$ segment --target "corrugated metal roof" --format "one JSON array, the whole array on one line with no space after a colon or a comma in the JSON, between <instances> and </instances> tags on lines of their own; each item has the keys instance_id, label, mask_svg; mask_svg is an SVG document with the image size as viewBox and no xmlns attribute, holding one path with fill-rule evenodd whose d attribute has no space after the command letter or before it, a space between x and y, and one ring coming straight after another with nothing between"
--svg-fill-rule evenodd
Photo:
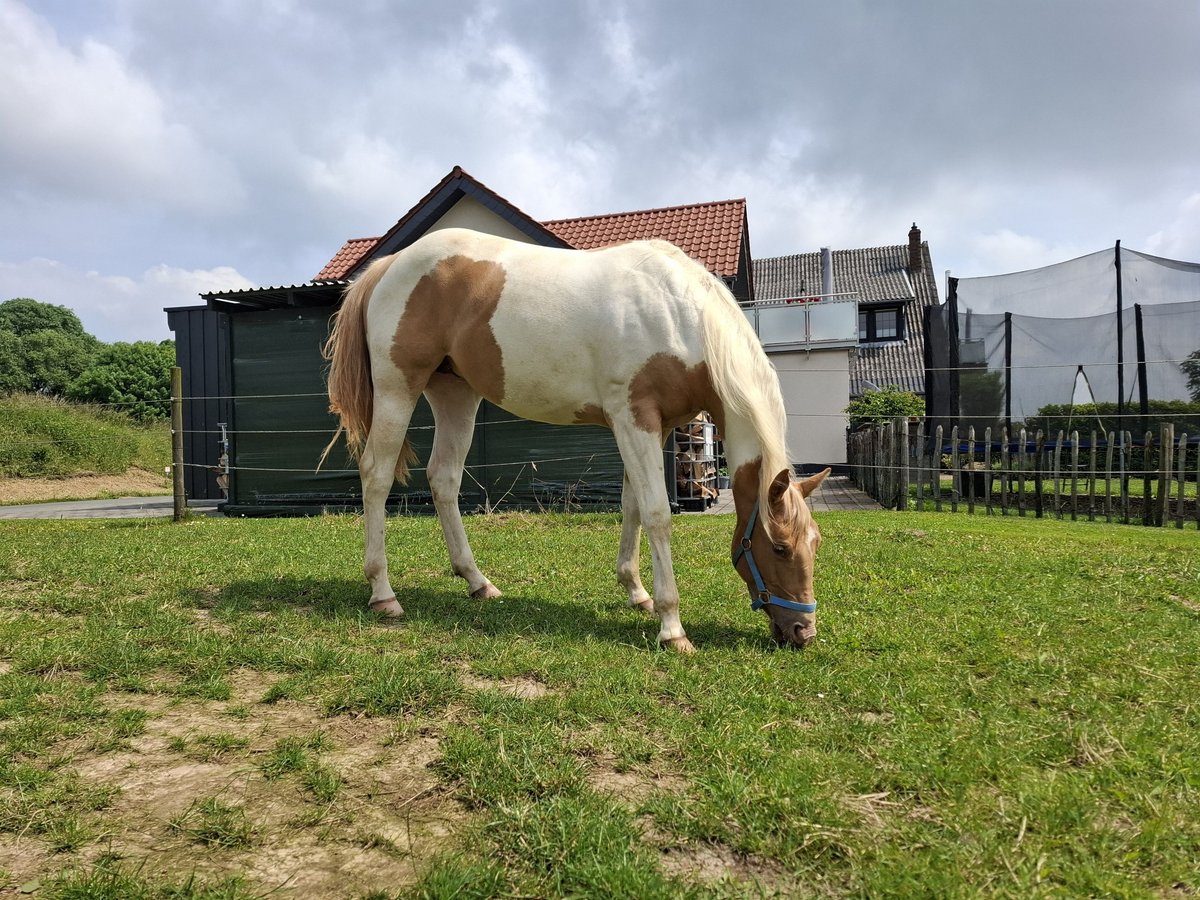
<instances>
[{"instance_id":1,"label":"corrugated metal roof","mask_svg":"<svg viewBox=\"0 0 1200 900\"><path fill-rule=\"evenodd\" d=\"M835 293L857 292L860 305L898 303L903 308L904 340L858 345L851 373L851 396L858 396L868 389L867 382L881 388L893 385L920 394L924 393L924 346L923 317L925 307L938 304L937 288L927 242L921 242L922 269L914 274L908 271L908 245L894 245L832 252ZM820 256L818 252L755 260L753 264L757 298L761 300L807 297L820 294Z\"/></svg>"}]
</instances>

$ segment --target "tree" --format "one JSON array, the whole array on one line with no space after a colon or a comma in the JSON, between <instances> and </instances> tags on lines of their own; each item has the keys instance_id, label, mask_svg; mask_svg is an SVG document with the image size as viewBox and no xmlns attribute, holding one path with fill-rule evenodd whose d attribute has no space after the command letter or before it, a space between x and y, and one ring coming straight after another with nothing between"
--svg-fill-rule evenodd
<instances>
[{"instance_id":1,"label":"tree","mask_svg":"<svg viewBox=\"0 0 1200 900\"><path fill-rule=\"evenodd\" d=\"M75 313L67 307L50 304L27 298L15 298L0 304L0 330L23 336L42 331L53 331L81 336L86 334L81 321Z\"/></svg>"},{"instance_id":2,"label":"tree","mask_svg":"<svg viewBox=\"0 0 1200 900\"><path fill-rule=\"evenodd\" d=\"M856 430L900 417L923 416L925 409L925 403L923 398L911 392L904 391L895 386L888 386L881 390L870 391L851 401L844 411L850 415L850 428Z\"/></svg>"},{"instance_id":3,"label":"tree","mask_svg":"<svg viewBox=\"0 0 1200 900\"><path fill-rule=\"evenodd\" d=\"M160 343L142 341L130 343L120 342L105 346L98 353L93 364L72 383L65 394L72 401L120 405L125 412L135 418L143 420L167 418L170 414L170 371L176 362L173 341L167 340Z\"/></svg>"},{"instance_id":4,"label":"tree","mask_svg":"<svg viewBox=\"0 0 1200 900\"><path fill-rule=\"evenodd\" d=\"M1180 368L1187 377L1187 387L1193 401L1200 403L1200 349L1194 351L1180 364Z\"/></svg>"},{"instance_id":5,"label":"tree","mask_svg":"<svg viewBox=\"0 0 1200 900\"><path fill-rule=\"evenodd\" d=\"M43 303L27 298L16 298L0 304L0 393L10 393L19 391L58 395L93 362L99 345L97 339L87 333L77 315L66 307Z\"/></svg>"}]
</instances>

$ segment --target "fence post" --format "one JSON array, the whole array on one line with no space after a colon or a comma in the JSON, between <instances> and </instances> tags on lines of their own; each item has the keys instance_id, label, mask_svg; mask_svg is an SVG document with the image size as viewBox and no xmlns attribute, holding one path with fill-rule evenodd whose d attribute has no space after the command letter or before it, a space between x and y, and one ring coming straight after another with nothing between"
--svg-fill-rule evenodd
<instances>
[{"instance_id":1,"label":"fence post","mask_svg":"<svg viewBox=\"0 0 1200 900\"><path fill-rule=\"evenodd\" d=\"M1053 511L1056 516L1061 519L1062 515L1060 496L1061 496L1061 456L1062 446L1065 439L1065 433L1060 429L1055 445L1053 461L1054 506Z\"/></svg>"},{"instance_id":2,"label":"fence post","mask_svg":"<svg viewBox=\"0 0 1200 900\"><path fill-rule=\"evenodd\" d=\"M1169 521L1171 479L1174 445L1174 427L1172 423L1160 423L1160 442L1157 508L1155 525L1162 527L1166 526Z\"/></svg>"},{"instance_id":3,"label":"fence post","mask_svg":"<svg viewBox=\"0 0 1200 900\"><path fill-rule=\"evenodd\" d=\"M173 506L173 521L183 520L186 513L186 500L184 486L183 419L182 408L182 371L180 367L171 367L171 422L172 456Z\"/></svg>"},{"instance_id":4,"label":"fence post","mask_svg":"<svg viewBox=\"0 0 1200 900\"><path fill-rule=\"evenodd\" d=\"M975 483L976 464L975 460L976 450L975 431L974 426L968 426L968 435L967 460L964 468L967 479L968 512L973 515L974 511L976 498Z\"/></svg>"},{"instance_id":5,"label":"fence post","mask_svg":"<svg viewBox=\"0 0 1200 900\"><path fill-rule=\"evenodd\" d=\"M1010 480L1009 476L1010 462L1011 464L1009 430L1007 426L1002 429L1001 466L1000 484L1001 488L1001 504L1002 516L1008 516L1008 496Z\"/></svg>"},{"instance_id":6,"label":"fence post","mask_svg":"<svg viewBox=\"0 0 1200 900\"><path fill-rule=\"evenodd\" d=\"M908 510L908 498L910 478L910 472L909 468L911 452L909 428L909 422L907 417L897 417L896 426L898 432L899 460L897 510Z\"/></svg>"},{"instance_id":7,"label":"fence post","mask_svg":"<svg viewBox=\"0 0 1200 900\"><path fill-rule=\"evenodd\" d=\"M1151 470L1151 450L1154 440L1153 432L1147 429L1144 434L1142 470L1143 478L1143 525L1148 526L1154 524L1155 510L1153 500Z\"/></svg>"},{"instance_id":8,"label":"fence post","mask_svg":"<svg viewBox=\"0 0 1200 900\"><path fill-rule=\"evenodd\" d=\"M1044 472L1042 463L1045 447L1045 436L1040 428L1036 434L1034 475L1035 485L1035 518L1042 518L1044 514L1043 481Z\"/></svg>"},{"instance_id":9,"label":"fence post","mask_svg":"<svg viewBox=\"0 0 1200 900\"><path fill-rule=\"evenodd\" d=\"M932 449L933 457L931 463L933 473L932 486L933 490L935 511L941 512L942 508L941 485L941 450L943 443L943 426L939 424L936 428L934 445ZM1197 507L1200 509L1200 502Z\"/></svg>"},{"instance_id":10,"label":"fence post","mask_svg":"<svg viewBox=\"0 0 1200 900\"><path fill-rule=\"evenodd\" d=\"M1071 441L1072 445L1071 456L1071 521L1077 521L1078 507L1078 492L1077 488L1078 480L1078 472L1079 454L1078 449L1079 437L1077 429L1071 432Z\"/></svg>"},{"instance_id":11,"label":"fence post","mask_svg":"<svg viewBox=\"0 0 1200 900\"><path fill-rule=\"evenodd\" d=\"M1178 487L1176 505L1176 529L1182 529L1184 522L1184 506L1185 496L1187 433L1183 432L1179 437L1177 461L1177 467ZM1200 504L1200 490L1198 490L1197 503Z\"/></svg>"},{"instance_id":12,"label":"fence post","mask_svg":"<svg viewBox=\"0 0 1200 900\"><path fill-rule=\"evenodd\" d=\"M989 426L985 431L984 474L984 479L983 483L986 501L985 508L987 514L991 516L993 503L992 498L992 474L991 465L992 443L992 430Z\"/></svg>"},{"instance_id":13,"label":"fence post","mask_svg":"<svg viewBox=\"0 0 1200 900\"><path fill-rule=\"evenodd\" d=\"M1129 473L1128 469L1131 462L1127 457L1131 441L1131 433L1127 430L1121 430L1120 435L1121 444L1119 457L1120 461L1121 517L1123 524L1129 524L1128 499L1129 501L1128 486Z\"/></svg>"},{"instance_id":14,"label":"fence post","mask_svg":"<svg viewBox=\"0 0 1200 900\"><path fill-rule=\"evenodd\" d=\"M1026 480L1025 474L1028 466L1028 456L1027 447L1028 437L1026 428L1022 428L1019 433L1018 462L1018 515L1023 518L1026 514L1025 488Z\"/></svg>"},{"instance_id":15,"label":"fence post","mask_svg":"<svg viewBox=\"0 0 1200 900\"><path fill-rule=\"evenodd\" d=\"M961 473L959 451L959 425L954 425L951 432L951 467L952 472L951 493L951 512L957 512L958 507L960 480Z\"/></svg>"},{"instance_id":16,"label":"fence post","mask_svg":"<svg viewBox=\"0 0 1200 900\"><path fill-rule=\"evenodd\" d=\"M1195 479L1197 486L1197 495L1196 502L1194 506L1194 510L1197 529L1200 530L1200 446L1197 447L1197 457Z\"/></svg>"},{"instance_id":17,"label":"fence post","mask_svg":"<svg viewBox=\"0 0 1200 900\"><path fill-rule=\"evenodd\" d=\"M1088 521L1095 521L1095 497L1097 477L1097 452L1098 448L1097 439L1097 432L1093 429L1091 433L1091 439L1089 457L1088 517Z\"/></svg>"},{"instance_id":18,"label":"fence post","mask_svg":"<svg viewBox=\"0 0 1200 900\"><path fill-rule=\"evenodd\" d=\"M1111 501L1112 497L1111 486L1111 481L1113 473L1113 469L1112 465L1115 436L1114 432L1107 432L1107 439L1105 473L1105 479L1106 485L1105 494L1104 511L1106 522L1111 523L1112 519L1112 510Z\"/></svg>"},{"instance_id":19,"label":"fence post","mask_svg":"<svg viewBox=\"0 0 1200 900\"><path fill-rule=\"evenodd\" d=\"M918 511L924 511L925 466L927 448L925 419L923 417L918 424L916 440L917 453L916 506Z\"/></svg>"}]
</instances>

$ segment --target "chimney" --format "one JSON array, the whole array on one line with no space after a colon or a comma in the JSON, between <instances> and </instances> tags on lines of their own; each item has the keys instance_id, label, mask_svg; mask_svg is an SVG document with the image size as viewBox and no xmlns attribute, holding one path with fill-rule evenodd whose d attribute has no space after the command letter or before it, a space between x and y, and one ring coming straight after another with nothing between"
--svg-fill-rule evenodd
<instances>
[{"instance_id":1,"label":"chimney","mask_svg":"<svg viewBox=\"0 0 1200 900\"><path fill-rule=\"evenodd\" d=\"M823 247L820 251L821 285L821 299L827 299L834 291L834 282L831 251L829 247Z\"/></svg>"},{"instance_id":2,"label":"chimney","mask_svg":"<svg viewBox=\"0 0 1200 900\"><path fill-rule=\"evenodd\" d=\"M909 239L908 252L909 261L908 268L909 272L914 274L923 270L923 257L921 243L921 232L914 221L908 235Z\"/></svg>"}]
</instances>

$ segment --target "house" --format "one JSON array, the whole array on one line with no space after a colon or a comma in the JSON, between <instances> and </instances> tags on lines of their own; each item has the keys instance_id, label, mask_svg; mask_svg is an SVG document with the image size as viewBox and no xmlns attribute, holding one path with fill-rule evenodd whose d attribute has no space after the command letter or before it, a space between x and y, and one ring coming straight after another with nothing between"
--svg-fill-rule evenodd
<instances>
[{"instance_id":1,"label":"house","mask_svg":"<svg viewBox=\"0 0 1200 900\"><path fill-rule=\"evenodd\" d=\"M870 390L892 386L919 394L924 394L924 310L938 304L938 294L928 246L914 222L906 244L828 251L833 285L825 289L829 296L822 297L822 253L818 252L753 260L757 305L766 308L799 304L815 310L824 305L854 301L856 306L854 340L823 342L819 356L780 337L769 329L759 335L778 370L789 405L789 441L794 447L811 447L817 462L845 463L844 409L849 400ZM810 393L826 399L822 407L793 414L800 405L790 400L798 393ZM828 423L838 421L838 435L832 434Z\"/></svg>"},{"instance_id":2,"label":"house","mask_svg":"<svg viewBox=\"0 0 1200 900\"><path fill-rule=\"evenodd\" d=\"M314 471L317 458L336 424L327 411L320 348L344 288L369 260L401 249L432 229L464 227L548 246L588 249L642 237L661 238L678 244L713 271L747 304L754 296L745 200L734 200L540 223L456 166L382 236L347 240L310 283L204 294L205 305L167 310L169 324L176 337L177 362L184 371L186 492L192 498L222 498L218 477L227 484L226 513L248 515L299 514L358 503L359 484L353 465L340 453L320 472ZM606 429L554 426L518 420L485 402L480 411L462 496L465 508L492 507L501 501L522 506L561 505L609 507L619 504L622 470L614 439ZM411 509L431 509L429 489L418 471L408 490L396 492L389 502ZM409 434L420 455L428 455L432 417L423 403L413 418Z\"/></svg>"},{"instance_id":3,"label":"house","mask_svg":"<svg viewBox=\"0 0 1200 900\"><path fill-rule=\"evenodd\" d=\"M457 166L382 237L349 239L313 279L315 283L352 279L369 260L395 252L427 232L443 228L462 227L538 244L587 250L641 239L663 239L675 244L723 280L741 303L753 300L752 269L745 199L740 199L542 222L537 222Z\"/></svg>"}]
</instances>

